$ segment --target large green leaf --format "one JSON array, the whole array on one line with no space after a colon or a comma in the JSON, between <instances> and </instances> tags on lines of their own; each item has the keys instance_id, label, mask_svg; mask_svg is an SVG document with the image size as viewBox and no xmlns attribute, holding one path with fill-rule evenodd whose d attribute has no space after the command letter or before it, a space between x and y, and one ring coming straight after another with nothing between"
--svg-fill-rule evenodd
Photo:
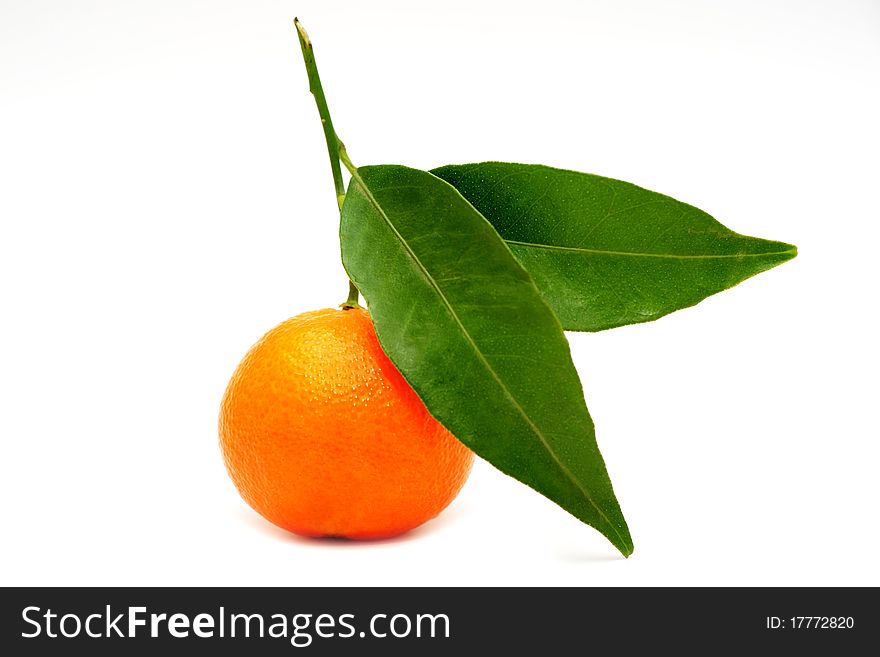
<instances>
[{"instance_id":1,"label":"large green leaf","mask_svg":"<svg viewBox=\"0 0 880 657\"><path fill-rule=\"evenodd\" d=\"M347 272L367 300L381 346L428 407L430 412L473 451L506 473L526 483L605 535L625 555L632 553L632 542L595 440L594 428L561 326L532 281L490 224L451 186L431 174L400 166L372 166L359 168L350 185L342 212L341 233L342 257Z\"/></svg>"},{"instance_id":2,"label":"large green leaf","mask_svg":"<svg viewBox=\"0 0 880 657\"><path fill-rule=\"evenodd\" d=\"M796 256L796 248L789 244L736 234L700 209L622 181L537 165L488 162L440 167L431 172L453 185L498 231L527 270L567 330L595 331L652 320L686 307Z\"/></svg>"}]
</instances>

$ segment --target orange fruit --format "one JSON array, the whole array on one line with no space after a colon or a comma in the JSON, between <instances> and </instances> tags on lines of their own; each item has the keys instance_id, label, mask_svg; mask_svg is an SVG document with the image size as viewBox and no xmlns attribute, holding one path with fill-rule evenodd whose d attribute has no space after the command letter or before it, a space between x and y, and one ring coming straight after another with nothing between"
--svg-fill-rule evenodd
<instances>
[{"instance_id":1,"label":"orange fruit","mask_svg":"<svg viewBox=\"0 0 880 657\"><path fill-rule=\"evenodd\" d=\"M280 324L254 345L235 371L222 400L219 428L220 442L227 470L242 497L255 510L275 525L300 535L375 539L401 534L436 516L455 498L470 472L474 454L429 414L423 403L381 349L368 313L361 308L341 310L327 309L303 313Z\"/></svg>"}]
</instances>

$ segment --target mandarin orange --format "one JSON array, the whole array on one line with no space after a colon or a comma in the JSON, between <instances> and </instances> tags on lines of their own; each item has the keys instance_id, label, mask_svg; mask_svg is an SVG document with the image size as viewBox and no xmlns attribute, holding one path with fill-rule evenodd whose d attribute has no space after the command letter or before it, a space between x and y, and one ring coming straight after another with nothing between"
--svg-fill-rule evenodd
<instances>
[{"instance_id":1,"label":"mandarin orange","mask_svg":"<svg viewBox=\"0 0 880 657\"><path fill-rule=\"evenodd\" d=\"M474 454L430 415L423 403L381 349L367 310L353 308L343 310L327 309L303 313L280 324L253 346L235 371L222 400L219 429L221 448L227 469L240 494L251 507L275 525L301 535L373 539L393 536L407 531L436 516L453 500L468 477Z\"/></svg>"}]
</instances>

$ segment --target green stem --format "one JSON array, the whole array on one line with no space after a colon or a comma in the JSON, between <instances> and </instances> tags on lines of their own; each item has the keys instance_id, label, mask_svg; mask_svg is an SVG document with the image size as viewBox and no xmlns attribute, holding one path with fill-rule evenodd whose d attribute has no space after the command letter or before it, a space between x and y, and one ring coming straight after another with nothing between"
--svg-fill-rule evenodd
<instances>
[{"instance_id":1,"label":"green stem","mask_svg":"<svg viewBox=\"0 0 880 657\"><path fill-rule=\"evenodd\" d=\"M356 285L349 279L349 294L347 300L340 306L344 310L362 307L358 304L359 296L359 291Z\"/></svg>"},{"instance_id":2,"label":"green stem","mask_svg":"<svg viewBox=\"0 0 880 657\"><path fill-rule=\"evenodd\" d=\"M337 140L338 148L338 156L350 174L358 180L360 180L360 177L357 172L357 168L351 161L347 153L347 151L344 145L341 141Z\"/></svg>"},{"instance_id":3,"label":"green stem","mask_svg":"<svg viewBox=\"0 0 880 657\"><path fill-rule=\"evenodd\" d=\"M311 41L296 17L294 23L297 32L308 77L310 91L314 97L322 124L326 142L333 177L338 207L341 211L345 197L345 188L340 163L340 151L344 151L334 129L332 121L320 78ZM349 294L346 302L342 304L342 308L355 308L360 307L358 303L358 290L353 281L349 280ZM347 166L351 165L346 156Z\"/></svg>"},{"instance_id":4,"label":"green stem","mask_svg":"<svg viewBox=\"0 0 880 657\"><path fill-rule=\"evenodd\" d=\"M366 189L366 185L359 174L357 167L353 164L348 155L345 146L340 140L338 143L339 149L339 157L342 163L349 172L353 180L359 184L362 188Z\"/></svg>"},{"instance_id":5,"label":"green stem","mask_svg":"<svg viewBox=\"0 0 880 657\"><path fill-rule=\"evenodd\" d=\"M306 32L296 17L293 22L296 27L309 82L309 89L314 97L322 124L331 166L338 204L341 209L345 191L338 155L338 138L335 132L318 71L312 44Z\"/></svg>"}]
</instances>

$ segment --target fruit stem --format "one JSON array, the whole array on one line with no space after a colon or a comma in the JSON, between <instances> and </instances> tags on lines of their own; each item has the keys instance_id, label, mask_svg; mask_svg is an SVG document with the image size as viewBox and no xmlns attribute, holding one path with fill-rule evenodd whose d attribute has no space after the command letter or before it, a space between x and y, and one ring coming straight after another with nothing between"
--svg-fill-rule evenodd
<instances>
[{"instance_id":1,"label":"fruit stem","mask_svg":"<svg viewBox=\"0 0 880 657\"><path fill-rule=\"evenodd\" d=\"M358 304L359 296L359 291L355 284L349 279L349 294L347 300L340 306L342 310L348 310L362 307Z\"/></svg>"},{"instance_id":2,"label":"fruit stem","mask_svg":"<svg viewBox=\"0 0 880 657\"><path fill-rule=\"evenodd\" d=\"M325 137L332 172L338 208L341 211L345 197L345 189L340 162L340 151L342 147L334 128L318 71L311 40L297 18L293 21L297 32L308 77L310 91L314 97L321 121ZM358 303L359 292L354 282L349 279L349 294L347 300L340 306L344 309L360 307ZM346 166L351 165L348 160Z\"/></svg>"}]
</instances>

